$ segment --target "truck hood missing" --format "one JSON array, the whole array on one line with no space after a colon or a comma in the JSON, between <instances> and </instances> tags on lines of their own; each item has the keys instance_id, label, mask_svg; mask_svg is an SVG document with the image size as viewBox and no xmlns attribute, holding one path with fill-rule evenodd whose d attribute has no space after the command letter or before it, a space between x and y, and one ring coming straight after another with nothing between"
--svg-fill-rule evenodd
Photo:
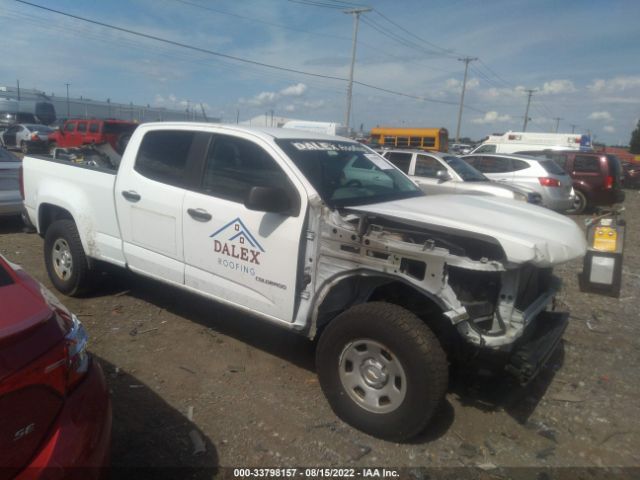
<instances>
[{"instance_id":1,"label":"truck hood missing","mask_svg":"<svg viewBox=\"0 0 640 480\"><path fill-rule=\"evenodd\" d=\"M547 209L516 201L486 196L460 195L433 195L367 205L349 207L349 211L360 212L406 224L436 230L481 235L493 238L501 245L508 261L515 263L529 263L541 267L556 265L584 255L586 250L586 242L583 233L573 220Z\"/></svg>"}]
</instances>

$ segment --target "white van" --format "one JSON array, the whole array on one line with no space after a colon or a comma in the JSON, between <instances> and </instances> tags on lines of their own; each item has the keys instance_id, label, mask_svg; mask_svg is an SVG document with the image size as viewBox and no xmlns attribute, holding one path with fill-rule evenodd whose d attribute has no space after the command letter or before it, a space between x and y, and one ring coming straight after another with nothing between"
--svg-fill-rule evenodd
<instances>
[{"instance_id":1,"label":"white van","mask_svg":"<svg viewBox=\"0 0 640 480\"><path fill-rule=\"evenodd\" d=\"M562 133L544 133L514 132L510 131L500 135L490 135L487 140L473 150L470 154L487 153L501 153L510 154L523 151L542 150L590 150L592 147L590 135Z\"/></svg>"},{"instance_id":2,"label":"white van","mask_svg":"<svg viewBox=\"0 0 640 480\"><path fill-rule=\"evenodd\" d=\"M340 123L312 121L296 120L287 121L282 128L302 130L308 133L317 133L340 136L348 137L348 129Z\"/></svg>"}]
</instances>

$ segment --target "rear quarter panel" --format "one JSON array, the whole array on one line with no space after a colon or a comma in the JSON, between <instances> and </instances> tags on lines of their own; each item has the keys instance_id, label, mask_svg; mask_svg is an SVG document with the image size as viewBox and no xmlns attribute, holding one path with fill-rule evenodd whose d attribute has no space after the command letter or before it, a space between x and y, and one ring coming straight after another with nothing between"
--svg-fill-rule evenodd
<instances>
[{"instance_id":1,"label":"rear quarter panel","mask_svg":"<svg viewBox=\"0 0 640 480\"><path fill-rule=\"evenodd\" d=\"M45 234L40 223L44 209L53 206L61 208L69 212L75 221L86 255L123 266L124 260L113 195L116 175L112 172L74 165L67 162L50 160L45 157L27 156L23 158L25 202L25 207L32 222L41 234Z\"/></svg>"}]
</instances>

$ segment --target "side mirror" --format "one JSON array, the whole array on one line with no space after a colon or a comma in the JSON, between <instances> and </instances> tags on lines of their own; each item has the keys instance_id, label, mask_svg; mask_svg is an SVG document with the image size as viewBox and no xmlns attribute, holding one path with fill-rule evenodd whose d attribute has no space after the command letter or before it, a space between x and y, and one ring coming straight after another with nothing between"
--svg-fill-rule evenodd
<instances>
[{"instance_id":1,"label":"side mirror","mask_svg":"<svg viewBox=\"0 0 640 480\"><path fill-rule=\"evenodd\" d=\"M436 177L440 182L444 182L450 180L452 178L448 171L444 170L438 170L436 173Z\"/></svg>"},{"instance_id":2,"label":"side mirror","mask_svg":"<svg viewBox=\"0 0 640 480\"><path fill-rule=\"evenodd\" d=\"M291 206L290 199L285 190L279 187L261 186L253 186L249 191L246 196L244 203L245 207L250 210L272 213L277 213L286 214L290 212Z\"/></svg>"}]
</instances>

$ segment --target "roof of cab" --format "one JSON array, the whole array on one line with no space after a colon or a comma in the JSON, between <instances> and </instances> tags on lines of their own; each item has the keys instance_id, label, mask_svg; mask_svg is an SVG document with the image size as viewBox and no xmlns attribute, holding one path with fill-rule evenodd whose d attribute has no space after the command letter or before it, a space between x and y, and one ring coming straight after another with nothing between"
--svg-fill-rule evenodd
<instances>
[{"instance_id":1,"label":"roof of cab","mask_svg":"<svg viewBox=\"0 0 640 480\"><path fill-rule=\"evenodd\" d=\"M194 127L215 131L226 130L230 132L249 133L267 139L300 139L305 140L344 141L355 142L354 140L343 137L339 137L322 133L310 132L302 130L282 128L249 127L232 124L223 124L196 122L151 122L140 125L140 127L147 128L151 128L157 126L162 126L167 128L178 127L184 128L185 126Z\"/></svg>"}]
</instances>

